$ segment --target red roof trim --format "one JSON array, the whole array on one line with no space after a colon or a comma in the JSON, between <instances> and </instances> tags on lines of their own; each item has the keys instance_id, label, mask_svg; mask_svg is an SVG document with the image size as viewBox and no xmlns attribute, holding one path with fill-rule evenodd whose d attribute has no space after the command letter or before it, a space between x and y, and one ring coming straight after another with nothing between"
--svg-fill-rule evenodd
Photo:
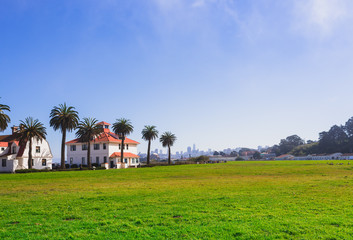
<instances>
[{"instance_id":1,"label":"red roof trim","mask_svg":"<svg viewBox=\"0 0 353 240\"><path fill-rule=\"evenodd\" d=\"M124 157L137 158L141 158L137 155L129 152L124 152ZM121 155L121 153L119 152L114 152L110 157L110 158L114 158L122 156Z\"/></svg>"},{"instance_id":2,"label":"red roof trim","mask_svg":"<svg viewBox=\"0 0 353 240\"><path fill-rule=\"evenodd\" d=\"M102 122L97 123L97 125L112 125L106 122L102 121Z\"/></svg>"},{"instance_id":3,"label":"red roof trim","mask_svg":"<svg viewBox=\"0 0 353 240\"><path fill-rule=\"evenodd\" d=\"M91 141L92 143L107 142L112 142L121 143L121 139L119 139L118 135L115 134L111 132L102 132L92 141ZM131 139L127 138L126 137L124 143L127 144L140 144L140 143ZM76 139L66 142L66 144L81 143L82 143L79 139Z\"/></svg>"}]
</instances>

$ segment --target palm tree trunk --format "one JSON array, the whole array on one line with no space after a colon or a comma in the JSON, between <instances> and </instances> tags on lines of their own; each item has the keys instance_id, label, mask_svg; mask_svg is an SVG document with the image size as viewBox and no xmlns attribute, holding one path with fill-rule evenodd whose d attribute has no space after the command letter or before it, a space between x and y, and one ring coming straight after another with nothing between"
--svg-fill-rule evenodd
<instances>
[{"instance_id":1,"label":"palm tree trunk","mask_svg":"<svg viewBox=\"0 0 353 240\"><path fill-rule=\"evenodd\" d=\"M171 158L170 145L168 145L168 163L170 166L171 162Z\"/></svg>"},{"instance_id":2,"label":"palm tree trunk","mask_svg":"<svg viewBox=\"0 0 353 240\"><path fill-rule=\"evenodd\" d=\"M147 165L151 164L150 163L150 150L151 140L149 140L148 144L147 159Z\"/></svg>"},{"instance_id":3,"label":"palm tree trunk","mask_svg":"<svg viewBox=\"0 0 353 240\"><path fill-rule=\"evenodd\" d=\"M32 169L32 140L30 137L29 141L29 145L28 160L28 169Z\"/></svg>"},{"instance_id":4,"label":"palm tree trunk","mask_svg":"<svg viewBox=\"0 0 353 240\"><path fill-rule=\"evenodd\" d=\"M65 163L65 146L66 134L66 130L64 127L62 137L61 152L61 169L65 169L66 168Z\"/></svg>"},{"instance_id":5,"label":"palm tree trunk","mask_svg":"<svg viewBox=\"0 0 353 240\"><path fill-rule=\"evenodd\" d=\"M122 166L124 158L124 154L123 156L124 152L124 143L125 137L123 134L122 138L121 151L121 166Z\"/></svg>"},{"instance_id":6,"label":"palm tree trunk","mask_svg":"<svg viewBox=\"0 0 353 240\"><path fill-rule=\"evenodd\" d=\"M86 143L88 144L87 155L87 159L88 167L90 170L91 166L90 153L90 142Z\"/></svg>"}]
</instances>

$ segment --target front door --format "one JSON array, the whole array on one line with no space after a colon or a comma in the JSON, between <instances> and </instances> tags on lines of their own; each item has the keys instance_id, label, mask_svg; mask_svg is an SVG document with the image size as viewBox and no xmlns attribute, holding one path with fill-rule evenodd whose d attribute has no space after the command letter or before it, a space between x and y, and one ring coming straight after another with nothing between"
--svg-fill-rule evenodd
<instances>
[{"instance_id":1,"label":"front door","mask_svg":"<svg viewBox=\"0 0 353 240\"><path fill-rule=\"evenodd\" d=\"M110 164L110 168L114 168L114 161L111 161Z\"/></svg>"}]
</instances>

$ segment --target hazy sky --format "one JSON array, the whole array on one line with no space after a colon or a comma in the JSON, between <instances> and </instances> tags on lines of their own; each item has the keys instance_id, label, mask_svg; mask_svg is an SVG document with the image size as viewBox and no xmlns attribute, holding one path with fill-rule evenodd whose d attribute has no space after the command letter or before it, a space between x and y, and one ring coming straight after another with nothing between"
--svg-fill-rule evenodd
<instances>
[{"instance_id":1,"label":"hazy sky","mask_svg":"<svg viewBox=\"0 0 353 240\"><path fill-rule=\"evenodd\" d=\"M157 125L159 132L170 131L175 133L178 139L172 151L184 150L195 142L197 148L204 149L210 148L219 150L244 146L273 145L289 135L296 134L307 140L317 140L319 132L327 130L334 124L342 124L353 115L353 1L349 0L255 0L251 1L219 0L115 0L48 1L42 0L0 0L0 69L1 103L11 105L11 125L16 125L27 116L33 116L43 122L48 129L48 138L56 159L60 157L60 133L49 128L49 113L53 106L65 102L76 107L82 117L92 117L112 123L118 118L130 118L135 128L131 138L141 142L139 150L145 153L147 144L141 139L141 131L144 125ZM163 148L156 140L151 148ZM69 134L68 140L73 138L75 134Z\"/></svg>"}]
</instances>

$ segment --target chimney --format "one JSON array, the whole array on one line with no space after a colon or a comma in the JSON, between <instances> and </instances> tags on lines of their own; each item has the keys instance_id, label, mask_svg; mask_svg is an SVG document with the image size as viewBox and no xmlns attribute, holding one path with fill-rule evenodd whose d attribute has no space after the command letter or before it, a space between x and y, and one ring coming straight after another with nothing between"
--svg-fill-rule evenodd
<instances>
[{"instance_id":1,"label":"chimney","mask_svg":"<svg viewBox=\"0 0 353 240\"><path fill-rule=\"evenodd\" d=\"M13 134L17 132L18 132L19 128L18 126L13 126L12 128L11 126L12 131L12 135Z\"/></svg>"}]
</instances>

